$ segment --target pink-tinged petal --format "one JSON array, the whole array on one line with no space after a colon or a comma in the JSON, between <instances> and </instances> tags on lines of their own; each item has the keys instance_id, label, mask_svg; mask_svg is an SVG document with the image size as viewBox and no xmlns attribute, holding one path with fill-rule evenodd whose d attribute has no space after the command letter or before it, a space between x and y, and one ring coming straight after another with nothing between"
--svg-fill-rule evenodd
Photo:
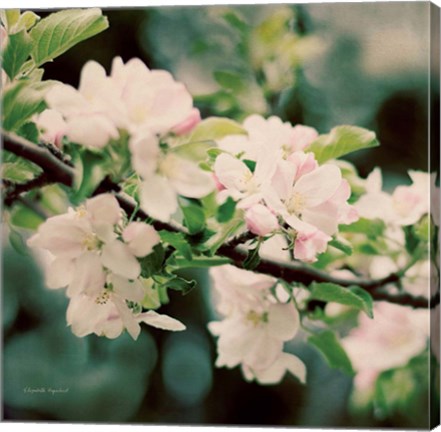
<instances>
[{"instance_id":1,"label":"pink-tinged petal","mask_svg":"<svg viewBox=\"0 0 441 432\"><path fill-rule=\"evenodd\" d=\"M157 171L160 154L159 142L157 136L147 130L143 134L139 134L132 136L129 142L129 146L132 157L131 159L133 167L139 175L145 178L152 176Z\"/></svg>"},{"instance_id":2,"label":"pink-tinged petal","mask_svg":"<svg viewBox=\"0 0 441 432\"><path fill-rule=\"evenodd\" d=\"M133 254L138 257L143 257L151 253L154 246L160 242L160 238L159 235L153 226L140 222L131 222L124 230L122 234L123 239L126 243Z\"/></svg>"},{"instance_id":3,"label":"pink-tinged petal","mask_svg":"<svg viewBox=\"0 0 441 432\"><path fill-rule=\"evenodd\" d=\"M93 198L87 200L85 206L88 213L91 221L93 225L99 225L103 224L114 225L118 224L122 218L122 211L117 200L114 195L110 194L100 194Z\"/></svg>"},{"instance_id":4,"label":"pink-tinged petal","mask_svg":"<svg viewBox=\"0 0 441 432\"><path fill-rule=\"evenodd\" d=\"M276 230L279 226L276 216L265 206L261 204L257 204L249 208L245 213L245 220L248 230L255 234L260 236L264 236Z\"/></svg>"},{"instance_id":5,"label":"pink-tinged petal","mask_svg":"<svg viewBox=\"0 0 441 432\"><path fill-rule=\"evenodd\" d=\"M183 135L188 133L201 121L201 117L200 112L197 108L193 108L188 116L184 121L173 127L172 132L173 132L178 135Z\"/></svg>"},{"instance_id":6,"label":"pink-tinged petal","mask_svg":"<svg viewBox=\"0 0 441 432\"><path fill-rule=\"evenodd\" d=\"M248 167L242 162L236 158L226 153L221 153L216 159L214 166L214 171L219 181L225 188L243 192L247 189L247 181L252 178L252 173Z\"/></svg>"},{"instance_id":7,"label":"pink-tinged petal","mask_svg":"<svg viewBox=\"0 0 441 432\"><path fill-rule=\"evenodd\" d=\"M285 353L282 352L273 364L269 367L265 369L253 371L256 379L261 384L267 385L274 384L279 384L287 371L299 379L300 382L304 384L306 381L306 366L298 357L291 354Z\"/></svg>"},{"instance_id":8,"label":"pink-tinged petal","mask_svg":"<svg viewBox=\"0 0 441 432\"><path fill-rule=\"evenodd\" d=\"M45 99L49 108L58 111L66 117L74 116L86 111L89 110L89 105L86 99L74 88L68 85L60 84L56 84L50 88L46 94Z\"/></svg>"},{"instance_id":9,"label":"pink-tinged petal","mask_svg":"<svg viewBox=\"0 0 441 432\"><path fill-rule=\"evenodd\" d=\"M280 160L277 165L277 167L271 181L271 185L274 190L277 194L280 199L285 200L289 197L292 190L297 171L297 166L291 162L284 160Z\"/></svg>"},{"instance_id":10,"label":"pink-tinged petal","mask_svg":"<svg viewBox=\"0 0 441 432\"><path fill-rule=\"evenodd\" d=\"M136 318L139 322L143 322L153 327L158 328L163 330L174 331L182 331L186 329L185 325L179 321L167 315L162 314L158 314L157 312L151 310L140 314Z\"/></svg>"},{"instance_id":11,"label":"pink-tinged petal","mask_svg":"<svg viewBox=\"0 0 441 432\"><path fill-rule=\"evenodd\" d=\"M305 207L314 207L324 202L332 196L340 185L342 179L340 170L337 166L328 164L329 165L324 165L313 171L301 177L295 184L293 190L293 194L298 193L305 199Z\"/></svg>"},{"instance_id":12,"label":"pink-tinged petal","mask_svg":"<svg viewBox=\"0 0 441 432\"><path fill-rule=\"evenodd\" d=\"M207 195L213 191L215 187L211 174L200 169L197 164L189 160L178 157L174 155L168 155L166 159L167 168L163 170L165 176L169 179L170 183L178 194L191 198L201 198Z\"/></svg>"},{"instance_id":13,"label":"pink-tinged petal","mask_svg":"<svg viewBox=\"0 0 441 432\"><path fill-rule=\"evenodd\" d=\"M288 303L286 304L276 304L269 307L268 314L267 333L272 337L282 341L287 341L293 339L300 327L300 321L298 311L292 303Z\"/></svg>"},{"instance_id":14,"label":"pink-tinged petal","mask_svg":"<svg viewBox=\"0 0 441 432\"><path fill-rule=\"evenodd\" d=\"M315 262L317 259L317 255L324 252L327 248L327 244L332 238L318 230L312 233L304 233L300 232L297 236L295 242L294 250L294 254L295 258L307 262Z\"/></svg>"},{"instance_id":15,"label":"pink-tinged petal","mask_svg":"<svg viewBox=\"0 0 441 432\"><path fill-rule=\"evenodd\" d=\"M166 178L158 175L154 175L148 178L141 184L140 193L141 207L147 214L153 218L164 222L168 222L173 214L177 211L178 207L177 194Z\"/></svg>"},{"instance_id":16,"label":"pink-tinged petal","mask_svg":"<svg viewBox=\"0 0 441 432\"><path fill-rule=\"evenodd\" d=\"M89 148L95 148L99 149L104 147L111 139L117 139L119 135L118 131L113 122L110 121L105 115L98 113L85 113L83 114L77 115L68 119L67 123L66 134L71 142L82 145Z\"/></svg>"},{"instance_id":17,"label":"pink-tinged petal","mask_svg":"<svg viewBox=\"0 0 441 432\"><path fill-rule=\"evenodd\" d=\"M318 132L314 128L302 125L296 125L292 131L291 139L292 139L291 143L293 151L302 150L311 144L318 136Z\"/></svg>"},{"instance_id":18,"label":"pink-tinged petal","mask_svg":"<svg viewBox=\"0 0 441 432\"><path fill-rule=\"evenodd\" d=\"M295 177L296 180L307 174L312 172L318 168L318 164L313 153L306 153L298 151L290 155L287 160L294 164L297 169Z\"/></svg>"},{"instance_id":19,"label":"pink-tinged petal","mask_svg":"<svg viewBox=\"0 0 441 432\"><path fill-rule=\"evenodd\" d=\"M215 185L216 190L219 192L223 190L225 190L225 186L221 184L217 177L214 173L212 173L212 177Z\"/></svg>"},{"instance_id":20,"label":"pink-tinged petal","mask_svg":"<svg viewBox=\"0 0 441 432\"><path fill-rule=\"evenodd\" d=\"M126 329L130 335L136 341L138 337L141 330L138 322L133 313L131 309L129 309L125 302L115 296L112 296L112 300L119 313L121 319Z\"/></svg>"},{"instance_id":21,"label":"pink-tinged petal","mask_svg":"<svg viewBox=\"0 0 441 432\"><path fill-rule=\"evenodd\" d=\"M122 242L118 240L115 240L103 246L101 258L102 264L117 275L130 279L135 279L141 274L141 267L138 261L127 246Z\"/></svg>"},{"instance_id":22,"label":"pink-tinged petal","mask_svg":"<svg viewBox=\"0 0 441 432\"><path fill-rule=\"evenodd\" d=\"M95 297L103 290L105 283L105 274L101 262L101 260L98 254L91 252L87 252L76 259L75 264L74 276L67 290L67 295L70 297L83 293Z\"/></svg>"},{"instance_id":23,"label":"pink-tinged petal","mask_svg":"<svg viewBox=\"0 0 441 432\"><path fill-rule=\"evenodd\" d=\"M45 276L45 283L48 288L53 289L62 288L68 286L71 282L74 276L74 272L75 268L74 260L70 258L58 257L53 260L48 267Z\"/></svg>"},{"instance_id":24,"label":"pink-tinged petal","mask_svg":"<svg viewBox=\"0 0 441 432\"><path fill-rule=\"evenodd\" d=\"M142 284L139 279L133 281L129 281L128 279L121 277L113 273L110 277L110 281L113 287L113 292L123 299L139 303L143 300L144 296L144 289Z\"/></svg>"}]
</instances>

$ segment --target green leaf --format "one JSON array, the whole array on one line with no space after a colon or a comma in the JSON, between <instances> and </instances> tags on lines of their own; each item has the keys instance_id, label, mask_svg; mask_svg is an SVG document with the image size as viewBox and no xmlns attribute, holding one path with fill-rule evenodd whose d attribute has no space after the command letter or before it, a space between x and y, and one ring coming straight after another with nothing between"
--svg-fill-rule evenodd
<instances>
[{"instance_id":1,"label":"green leaf","mask_svg":"<svg viewBox=\"0 0 441 432\"><path fill-rule=\"evenodd\" d=\"M38 144L39 140L39 132L37 127L35 123L33 122L29 122L24 124L17 130L17 135L23 137L29 141L33 142L37 144Z\"/></svg>"},{"instance_id":2,"label":"green leaf","mask_svg":"<svg viewBox=\"0 0 441 432\"><path fill-rule=\"evenodd\" d=\"M16 76L30 54L32 49L32 42L30 37L24 29L18 33L9 35L8 44L7 42L6 48L3 54L3 59L2 66L10 79L13 80Z\"/></svg>"},{"instance_id":3,"label":"green leaf","mask_svg":"<svg viewBox=\"0 0 441 432\"><path fill-rule=\"evenodd\" d=\"M357 286L352 286L347 288L331 283L313 283L310 285L311 295L311 299L327 302L333 302L353 307L363 311L371 318L373 318L373 301L371 296L368 292Z\"/></svg>"},{"instance_id":4,"label":"green leaf","mask_svg":"<svg viewBox=\"0 0 441 432\"><path fill-rule=\"evenodd\" d=\"M40 17L33 12L31 11L25 11L24 13L20 15L20 17L15 26L16 29L21 30L23 29L28 30L32 28L40 18Z\"/></svg>"},{"instance_id":5,"label":"green leaf","mask_svg":"<svg viewBox=\"0 0 441 432\"><path fill-rule=\"evenodd\" d=\"M10 220L11 224L17 227L33 230L36 230L41 223L44 222L44 218L29 208L19 203L15 203L13 208L11 212L11 218Z\"/></svg>"},{"instance_id":6,"label":"green leaf","mask_svg":"<svg viewBox=\"0 0 441 432\"><path fill-rule=\"evenodd\" d=\"M380 146L379 143L374 132L368 130L360 127L343 125L344 126L338 126L332 129L329 134L319 136L305 151L309 151L314 153L317 161L321 164L331 159L335 159L358 150Z\"/></svg>"},{"instance_id":7,"label":"green leaf","mask_svg":"<svg viewBox=\"0 0 441 432\"><path fill-rule=\"evenodd\" d=\"M375 219L371 220L370 219L360 218L359 220L349 225L339 225L339 232L359 233L364 234L368 237L374 240L378 237L382 236L384 232L386 226L384 221L379 219Z\"/></svg>"},{"instance_id":8,"label":"green leaf","mask_svg":"<svg viewBox=\"0 0 441 432\"><path fill-rule=\"evenodd\" d=\"M417 248L420 242L420 240L413 228L413 226L404 226L403 229L405 236L405 245L407 252L411 255L413 255Z\"/></svg>"},{"instance_id":9,"label":"green leaf","mask_svg":"<svg viewBox=\"0 0 441 432\"><path fill-rule=\"evenodd\" d=\"M151 277L160 272L161 272L164 261L165 256L165 252L163 247L160 243L154 247L152 252L148 255L140 259L141 269L141 276L146 278Z\"/></svg>"},{"instance_id":10,"label":"green leaf","mask_svg":"<svg viewBox=\"0 0 441 432\"><path fill-rule=\"evenodd\" d=\"M78 9L64 10L54 13L43 19L31 30L30 35L34 42L34 46L32 52L32 57L36 63L37 67L59 56L75 45L105 30L108 26L107 18L103 16L100 8L92 8L88 9Z\"/></svg>"},{"instance_id":11,"label":"green leaf","mask_svg":"<svg viewBox=\"0 0 441 432\"><path fill-rule=\"evenodd\" d=\"M354 371L350 360L340 343L335 333L329 330L327 330L307 338L308 342L317 348L322 354L330 367L339 369L348 374L353 376Z\"/></svg>"},{"instance_id":12,"label":"green leaf","mask_svg":"<svg viewBox=\"0 0 441 432\"><path fill-rule=\"evenodd\" d=\"M416 236L420 241L428 243L430 239L430 234L432 229L430 217L426 214L418 223L414 225L414 232Z\"/></svg>"},{"instance_id":13,"label":"green leaf","mask_svg":"<svg viewBox=\"0 0 441 432\"><path fill-rule=\"evenodd\" d=\"M347 255L352 255L353 251L353 249L351 245L346 241L342 239L333 238L328 244L333 247L340 250Z\"/></svg>"},{"instance_id":14,"label":"green leaf","mask_svg":"<svg viewBox=\"0 0 441 432\"><path fill-rule=\"evenodd\" d=\"M244 225L243 218L234 218L226 223L221 225L220 229L207 241L206 245L206 249L210 254L214 255L219 248L221 246L231 237L235 235Z\"/></svg>"},{"instance_id":15,"label":"green leaf","mask_svg":"<svg viewBox=\"0 0 441 432\"><path fill-rule=\"evenodd\" d=\"M210 141L216 141L230 135L246 135L247 133L245 129L238 123L230 119L218 117L209 117L198 124L194 129L189 138L189 142Z\"/></svg>"},{"instance_id":16,"label":"green leaf","mask_svg":"<svg viewBox=\"0 0 441 432\"><path fill-rule=\"evenodd\" d=\"M2 114L3 120L3 128L8 131L16 130L26 123L31 116L44 110L46 106L44 99L45 93L53 82L44 82L38 83L26 81L19 81L5 91L3 101L3 110Z\"/></svg>"},{"instance_id":17,"label":"green leaf","mask_svg":"<svg viewBox=\"0 0 441 432\"><path fill-rule=\"evenodd\" d=\"M192 260L192 250L184 234L179 232L172 232L164 230L160 230L159 234L163 242L170 245L186 259L188 260Z\"/></svg>"},{"instance_id":18,"label":"green leaf","mask_svg":"<svg viewBox=\"0 0 441 432\"><path fill-rule=\"evenodd\" d=\"M200 205L195 203L196 202L189 201L187 205L181 207L184 217L184 223L188 230L191 235L197 234L203 231L206 225L205 220L205 214L203 209Z\"/></svg>"},{"instance_id":19,"label":"green leaf","mask_svg":"<svg viewBox=\"0 0 441 432\"><path fill-rule=\"evenodd\" d=\"M246 32L249 28L248 24L235 12L237 11L230 10L223 15L224 19L233 27L237 29L242 32Z\"/></svg>"},{"instance_id":20,"label":"green leaf","mask_svg":"<svg viewBox=\"0 0 441 432\"><path fill-rule=\"evenodd\" d=\"M214 78L220 86L231 91L238 92L242 91L245 87L244 77L239 74L235 72L223 70L219 70L214 72Z\"/></svg>"},{"instance_id":21,"label":"green leaf","mask_svg":"<svg viewBox=\"0 0 441 432\"><path fill-rule=\"evenodd\" d=\"M177 276L175 277L170 279L164 284L167 288L179 291L184 295L188 294L196 285L196 281L195 280L187 281L187 280Z\"/></svg>"},{"instance_id":22,"label":"green leaf","mask_svg":"<svg viewBox=\"0 0 441 432\"><path fill-rule=\"evenodd\" d=\"M25 183L33 179L42 173L42 169L38 166L27 160L9 152L3 150L3 159L2 164L0 170L2 179L7 180L14 183Z\"/></svg>"},{"instance_id":23,"label":"green leaf","mask_svg":"<svg viewBox=\"0 0 441 432\"><path fill-rule=\"evenodd\" d=\"M194 257L190 260L174 257L170 264L180 269L185 268L210 268L216 266L226 265L231 263L231 259L224 257L214 256L212 257Z\"/></svg>"},{"instance_id":24,"label":"green leaf","mask_svg":"<svg viewBox=\"0 0 441 432\"><path fill-rule=\"evenodd\" d=\"M241 161L248 167L250 171L254 173L256 166L256 162L251 160L245 159Z\"/></svg>"},{"instance_id":25,"label":"green leaf","mask_svg":"<svg viewBox=\"0 0 441 432\"><path fill-rule=\"evenodd\" d=\"M27 256L28 254L28 250L26 245L20 233L14 230L11 230L9 234L9 241L11 245L20 255L24 255Z\"/></svg>"},{"instance_id":26,"label":"green leaf","mask_svg":"<svg viewBox=\"0 0 441 432\"><path fill-rule=\"evenodd\" d=\"M20 17L20 9L5 9L0 11L0 16L2 21L4 25L7 29L9 33L12 28L18 21Z\"/></svg>"},{"instance_id":27,"label":"green leaf","mask_svg":"<svg viewBox=\"0 0 441 432\"><path fill-rule=\"evenodd\" d=\"M103 159L102 155L86 150L80 153L82 169L78 174L75 182L78 187L71 197L71 199L74 203L79 204L91 195L105 177L106 173L103 168Z\"/></svg>"},{"instance_id":28,"label":"green leaf","mask_svg":"<svg viewBox=\"0 0 441 432\"><path fill-rule=\"evenodd\" d=\"M258 265L260 261L259 251L260 243L256 248L252 249L251 248L248 252L247 258L244 260L243 265L245 269L250 270L254 270Z\"/></svg>"},{"instance_id":29,"label":"green leaf","mask_svg":"<svg viewBox=\"0 0 441 432\"><path fill-rule=\"evenodd\" d=\"M213 141L198 141L196 142L191 142L172 148L171 151L176 154L184 158L189 159L197 162L206 160L208 150L216 147L216 143Z\"/></svg>"},{"instance_id":30,"label":"green leaf","mask_svg":"<svg viewBox=\"0 0 441 432\"><path fill-rule=\"evenodd\" d=\"M236 205L237 203L230 197L228 197L224 203L219 206L216 216L217 221L220 223L224 223L230 221L233 217L235 213Z\"/></svg>"}]
</instances>

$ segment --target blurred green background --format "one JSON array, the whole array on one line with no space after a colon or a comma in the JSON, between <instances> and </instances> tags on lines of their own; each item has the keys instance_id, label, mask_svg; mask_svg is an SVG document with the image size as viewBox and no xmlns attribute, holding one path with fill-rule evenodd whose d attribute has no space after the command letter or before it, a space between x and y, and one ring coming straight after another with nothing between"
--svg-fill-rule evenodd
<instances>
[{"instance_id":1,"label":"blurred green background","mask_svg":"<svg viewBox=\"0 0 441 432\"><path fill-rule=\"evenodd\" d=\"M364 177L375 165L384 168L386 187L409 182L405 172L409 169L428 170L429 114L439 119L439 81L428 82L430 48L429 3L370 3L208 7L176 7L104 10L111 27L99 36L82 43L46 67L45 79L56 79L77 86L82 65L93 58L109 71L113 57L120 55L125 61L138 56L150 67L167 69L188 86L203 115L228 115L240 120L250 113L275 114L293 123L304 123L324 133L337 124L353 124L375 130L381 143L380 149L360 152L351 158ZM426 388L429 383L419 382L423 392L410 409L398 409L390 415L374 418L371 411L355 413L348 408L352 379L328 367L319 355L300 338L289 344L288 350L297 354L308 366L308 384L302 387L293 377L286 377L280 385L269 387L246 383L238 370L214 369L215 344L205 327L216 316L210 301L210 281L206 272L190 272L200 285L187 296L173 295L170 304L162 310L187 324L187 332L173 334L145 327L137 343L127 335L113 341L91 336L80 339L73 336L65 323L66 299L63 292L45 289L38 264L32 256L13 251L4 239L3 256L3 388L4 418L10 420L41 420L185 424L277 425L321 427L428 427ZM67 390L59 393L30 393L27 389L48 388ZM434 161L439 159L439 147L435 144L431 155ZM439 131L434 127L432 141L439 144Z\"/></svg>"}]
</instances>

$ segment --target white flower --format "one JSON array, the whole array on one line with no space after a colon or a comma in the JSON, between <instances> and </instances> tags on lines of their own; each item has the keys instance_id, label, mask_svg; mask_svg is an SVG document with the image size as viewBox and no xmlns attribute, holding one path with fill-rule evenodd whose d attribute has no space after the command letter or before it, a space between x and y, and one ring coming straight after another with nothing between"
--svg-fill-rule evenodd
<instances>
[{"instance_id":1,"label":"white flower","mask_svg":"<svg viewBox=\"0 0 441 432\"><path fill-rule=\"evenodd\" d=\"M264 192L264 200L270 209L284 219L287 224L295 230L294 256L298 259L311 262L316 261L316 255L326 250L327 244L336 232L340 223L350 223L357 220L358 216L355 210L347 203L350 193L350 188L346 181L342 179L340 170L336 165L326 164L319 167L312 156L301 152L295 152L286 160L280 160L271 182L271 186Z\"/></svg>"},{"instance_id":2,"label":"white flower","mask_svg":"<svg viewBox=\"0 0 441 432\"><path fill-rule=\"evenodd\" d=\"M279 118L273 115L267 119L255 114L246 118L243 123L243 128L247 131L248 135L235 135L226 137L219 141L219 148L228 152L234 155L243 154L243 159L256 160L259 149L263 148L273 157L278 155L286 157L298 150L302 150L318 137L318 133L315 129L302 125L298 125L294 127L288 122L284 122Z\"/></svg>"},{"instance_id":3,"label":"white flower","mask_svg":"<svg viewBox=\"0 0 441 432\"><path fill-rule=\"evenodd\" d=\"M115 139L119 137L118 129L120 114L120 104L115 88L106 76L105 71L99 64L90 60L82 69L79 87L78 91L71 86L59 84L53 86L46 95L48 107L62 114L66 123L65 132L70 141L92 148L101 148L107 144L110 139Z\"/></svg>"},{"instance_id":4,"label":"white flower","mask_svg":"<svg viewBox=\"0 0 441 432\"><path fill-rule=\"evenodd\" d=\"M138 337L141 322L167 330L183 330L186 326L173 318L151 311L141 312L143 299L151 293L151 286L141 276L141 266L138 259L151 253L161 239L153 227L140 222L132 222L124 227L121 208L113 195L103 194L86 201L85 205L76 211L69 209L68 213L50 218L38 228L38 232L27 242L30 246L44 249L53 255L53 259L46 271L46 283L51 288L68 287L66 292L70 300L67 312L67 320L74 334L80 337L93 333L111 338L118 337L125 328L134 339Z\"/></svg>"},{"instance_id":5,"label":"white flower","mask_svg":"<svg viewBox=\"0 0 441 432\"><path fill-rule=\"evenodd\" d=\"M218 336L217 347L218 356L215 366L232 368L240 365L247 380L255 379L264 384L275 384L281 380L287 370L296 376L303 382L305 378L305 368L302 362L296 357L283 352L283 346L284 342L294 338L299 328L299 314L292 303L278 303L277 298L273 296L272 291L277 282L274 278L238 269L232 266L223 266L209 270L213 279L215 292L218 296L217 308L220 313L226 315L222 321L216 321L209 323L209 329L213 335Z\"/></svg>"},{"instance_id":6,"label":"white flower","mask_svg":"<svg viewBox=\"0 0 441 432\"><path fill-rule=\"evenodd\" d=\"M251 309L244 313L235 313L220 322L211 322L208 327L214 335L219 337L218 342L218 357L216 363L218 367L225 366L231 368L243 364L254 370L265 369L273 365L283 349L283 342L290 340L296 335L299 327L299 320L298 313L292 303L286 304L270 304L257 310Z\"/></svg>"},{"instance_id":7,"label":"white flower","mask_svg":"<svg viewBox=\"0 0 441 432\"><path fill-rule=\"evenodd\" d=\"M382 190L382 178L380 169L376 168L370 173L365 182L366 194L359 199L355 205L361 216L370 219L379 218L385 221L389 226L403 226L415 224L424 215L430 212L430 200L434 200L433 209L434 220L437 221L437 209L435 197L438 195L439 188L435 187L435 175L423 172L409 171L409 175L413 183L409 186L398 186L391 195Z\"/></svg>"},{"instance_id":8,"label":"white flower","mask_svg":"<svg viewBox=\"0 0 441 432\"><path fill-rule=\"evenodd\" d=\"M141 302L145 294L143 285L138 279L133 282L115 275L110 275L108 279L112 289L107 289L103 286L93 293L81 293L71 298L67 312L67 321L76 336L81 337L94 333L100 336L105 336L109 338L117 338L125 328L135 341L140 333L140 323L143 322L149 325L166 330L177 331L185 330L185 326L178 321L166 315L162 315L152 311L142 312L135 312L128 307L127 301L135 303Z\"/></svg>"},{"instance_id":9,"label":"white flower","mask_svg":"<svg viewBox=\"0 0 441 432\"><path fill-rule=\"evenodd\" d=\"M367 378L368 374L371 378L367 383L373 383L373 379L382 371L405 365L409 359L421 353L427 345L429 330L429 310L414 310L407 307L384 302L377 302L374 307L374 319L369 318L363 314L360 315L358 327L352 330L348 336L342 339L342 344L349 356L355 370ZM360 378L360 385L365 385L364 379Z\"/></svg>"},{"instance_id":10,"label":"white flower","mask_svg":"<svg viewBox=\"0 0 441 432\"><path fill-rule=\"evenodd\" d=\"M141 206L151 217L167 223L178 208L178 196L181 195L190 198L201 198L209 194L215 187L214 182L210 174L200 169L196 163L192 161L179 156L170 149L161 149L158 138L150 132L146 132L140 135L136 135L131 138L129 144L132 157L132 165L142 178L140 193Z\"/></svg>"}]
</instances>

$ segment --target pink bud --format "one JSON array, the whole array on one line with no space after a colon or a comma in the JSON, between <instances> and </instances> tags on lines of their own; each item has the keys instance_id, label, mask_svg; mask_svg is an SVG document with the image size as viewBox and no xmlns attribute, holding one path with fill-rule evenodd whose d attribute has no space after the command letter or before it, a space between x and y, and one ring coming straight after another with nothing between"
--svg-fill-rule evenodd
<instances>
[{"instance_id":1,"label":"pink bud","mask_svg":"<svg viewBox=\"0 0 441 432\"><path fill-rule=\"evenodd\" d=\"M201 120L200 112L197 108L193 108L187 118L177 125L173 127L172 131L176 134L178 135L182 135L187 133L191 131Z\"/></svg>"},{"instance_id":2,"label":"pink bud","mask_svg":"<svg viewBox=\"0 0 441 432\"><path fill-rule=\"evenodd\" d=\"M327 243L331 240L331 237L325 234L321 230L317 230L312 232L306 233L299 232L296 239L294 249L294 254L295 258L307 262L315 262L317 259L317 255L325 251L327 247Z\"/></svg>"},{"instance_id":3,"label":"pink bud","mask_svg":"<svg viewBox=\"0 0 441 432\"><path fill-rule=\"evenodd\" d=\"M256 204L251 207L246 211L245 215L245 219L248 229L253 233L260 236L264 236L274 231L279 227L278 222L276 217L268 208L261 204Z\"/></svg>"}]
</instances>

